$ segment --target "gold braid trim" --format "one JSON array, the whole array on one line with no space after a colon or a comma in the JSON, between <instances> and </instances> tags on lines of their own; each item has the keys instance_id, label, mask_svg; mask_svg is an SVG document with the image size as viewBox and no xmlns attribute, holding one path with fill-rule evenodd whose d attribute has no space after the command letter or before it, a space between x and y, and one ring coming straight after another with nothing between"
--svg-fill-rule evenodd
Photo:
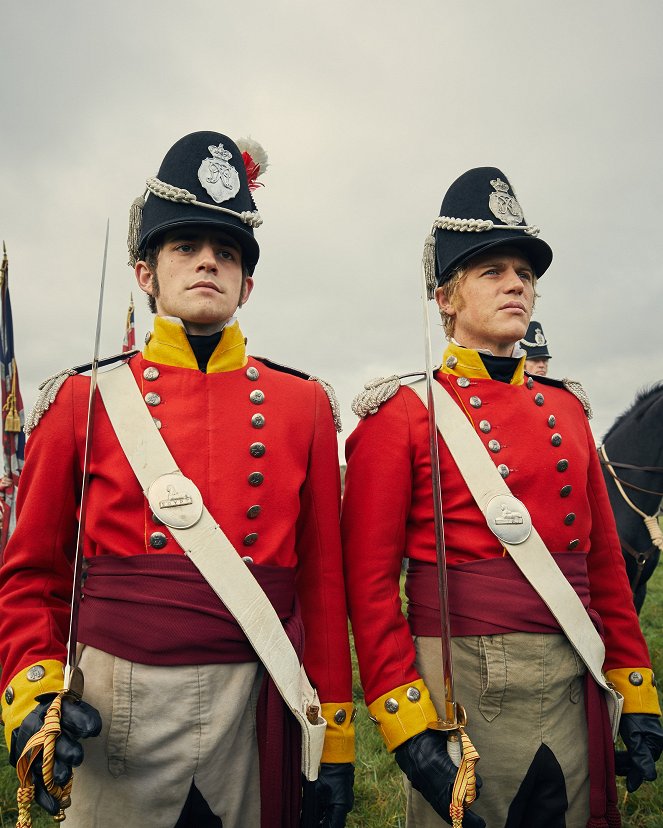
<instances>
[{"instance_id":1,"label":"gold braid trim","mask_svg":"<svg viewBox=\"0 0 663 828\"><path fill-rule=\"evenodd\" d=\"M462 748L462 759L454 783L449 811L452 822L452 828L462 828L464 805L470 805L476 798L476 785L475 764L479 759L479 755L462 727L458 727L458 732L460 736Z\"/></svg>"},{"instance_id":2,"label":"gold braid trim","mask_svg":"<svg viewBox=\"0 0 663 828\"><path fill-rule=\"evenodd\" d=\"M17 801L19 814L16 828L31 828L30 806L34 798L34 786L32 774L32 765L37 757L42 753L42 775L46 790L60 803L61 811L54 819L61 822L64 818L64 809L70 805L70 797L73 780L73 775L64 787L57 786L53 778L56 740L61 733L61 705L67 691L61 691L52 702L45 715L43 727L28 740L17 763L17 772L19 783Z\"/></svg>"}]
</instances>

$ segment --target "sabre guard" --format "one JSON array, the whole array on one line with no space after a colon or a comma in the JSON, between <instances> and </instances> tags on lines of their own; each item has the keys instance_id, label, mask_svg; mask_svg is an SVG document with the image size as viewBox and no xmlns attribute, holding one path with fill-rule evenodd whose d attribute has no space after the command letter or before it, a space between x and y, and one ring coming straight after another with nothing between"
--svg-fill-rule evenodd
<instances>
[{"instance_id":1,"label":"sabre guard","mask_svg":"<svg viewBox=\"0 0 663 828\"><path fill-rule=\"evenodd\" d=\"M129 259L155 317L143 351L99 370L93 431L85 435L90 379L74 369L47 380L33 419L19 495L19 518L0 573L0 658L3 666L2 713L12 761L16 762L31 736L49 728L53 696L62 689L72 589L72 559L79 519L85 526L82 547L85 575L77 611L78 667L86 678L82 701L65 698L53 757L42 759L58 786L66 785L76 767L70 805L60 788L49 787L36 767L37 801L54 815L63 807L71 826L176 826L288 828L302 823L342 826L353 802L354 714L339 526L340 488L333 389L311 376L250 355L235 312L250 297L260 250L253 231L262 223L252 195L268 159L257 142L238 143L217 132L196 132L177 141L130 210ZM90 439L88 496L81 505L86 437ZM305 776L306 806L302 814L302 772Z\"/></svg>"}]
</instances>

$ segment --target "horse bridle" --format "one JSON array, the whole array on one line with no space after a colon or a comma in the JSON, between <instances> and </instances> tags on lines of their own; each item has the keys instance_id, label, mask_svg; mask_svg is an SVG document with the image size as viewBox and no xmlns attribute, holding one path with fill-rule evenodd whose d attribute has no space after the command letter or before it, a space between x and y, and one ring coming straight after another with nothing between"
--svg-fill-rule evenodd
<instances>
[{"instance_id":1,"label":"horse bridle","mask_svg":"<svg viewBox=\"0 0 663 828\"><path fill-rule=\"evenodd\" d=\"M618 490L624 500L631 509L641 516L650 536L652 544L645 552L639 552L620 537L621 546L635 559L638 570L631 587L634 594L638 585L645 565L656 549L663 550L663 536L658 520L663 511L660 504L658 510L652 515L647 515L633 503L624 490L624 486L644 493L656 495L663 500L663 492L645 489L620 478L614 468L626 469L656 473L663 473L663 467L653 466L641 466L613 461L609 460L605 447L602 443L598 449L599 458L601 463L608 471L613 479Z\"/></svg>"}]
</instances>

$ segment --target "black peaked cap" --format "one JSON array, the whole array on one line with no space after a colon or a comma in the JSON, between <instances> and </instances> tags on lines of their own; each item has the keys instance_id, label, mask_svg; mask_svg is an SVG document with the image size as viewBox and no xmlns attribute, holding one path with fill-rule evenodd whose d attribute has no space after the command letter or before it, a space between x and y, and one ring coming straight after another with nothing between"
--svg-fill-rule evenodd
<instances>
[{"instance_id":1,"label":"black peaked cap","mask_svg":"<svg viewBox=\"0 0 663 828\"><path fill-rule=\"evenodd\" d=\"M447 281L455 269L471 258L493 247L506 245L519 248L531 263L538 278L542 276L551 264L553 254L548 244L537 237L514 228L527 226L522 210L516 199L513 189L503 172L493 167L483 167L468 170L452 184L444 197L439 215L457 219L489 220L508 229L492 229L481 232L463 232L438 228L435 233L436 245L436 278L439 286Z\"/></svg>"},{"instance_id":2,"label":"black peaked cap","mask_svg":"<svg viewBox=\"0 0 663 828\"><path fill-rule=\"evenodd\" d=\"M526 351L528 360L543 357L548 359L552 357L548 351L548 344L541 324L537 321L531 320L525 336L520 343L521 347Z\"/></svg>"},{"instance_id":3,"label":"black peaked cap","mask_svg":"<svg viewBox=\"0 0 663 828\"><path fill-rule=\"evenodd\" d=\"M164 158L156 177L163 183L187 190L204 204L219 206L238 212L256 212L256 206L248 186L246 170L240 150L232 139L218 132L202 131L187 135L174 144ZM144 205L138 253L142 256L151 240L166 230L188 225L205 225L227 232L241 245L243 260L252 274L259 257L259 246L254 237L253 228L234 215L181 201L176 202L162 198L150 192ZM207 189L200 180L206 181Z\"/></svg>"}]
</instances>

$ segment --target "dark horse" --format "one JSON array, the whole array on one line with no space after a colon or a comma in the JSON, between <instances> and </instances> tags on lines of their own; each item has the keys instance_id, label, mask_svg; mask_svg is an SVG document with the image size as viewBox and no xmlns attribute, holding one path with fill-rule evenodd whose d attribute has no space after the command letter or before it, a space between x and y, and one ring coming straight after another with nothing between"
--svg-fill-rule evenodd
<instances>
[{"instance_id":1,"label":"dark horse","mask_svg":"<svg viewBox=\"0 0 663 828\"><path fill-rule=\"evenodd\" d=\"M599 453L620 540L637 612L641 610L646 594L646 584L658 563L663 542L658 523L663 492L663 381L639 393L631 407L619 417L605 435Z\"/></svg>"}]
</instances>

